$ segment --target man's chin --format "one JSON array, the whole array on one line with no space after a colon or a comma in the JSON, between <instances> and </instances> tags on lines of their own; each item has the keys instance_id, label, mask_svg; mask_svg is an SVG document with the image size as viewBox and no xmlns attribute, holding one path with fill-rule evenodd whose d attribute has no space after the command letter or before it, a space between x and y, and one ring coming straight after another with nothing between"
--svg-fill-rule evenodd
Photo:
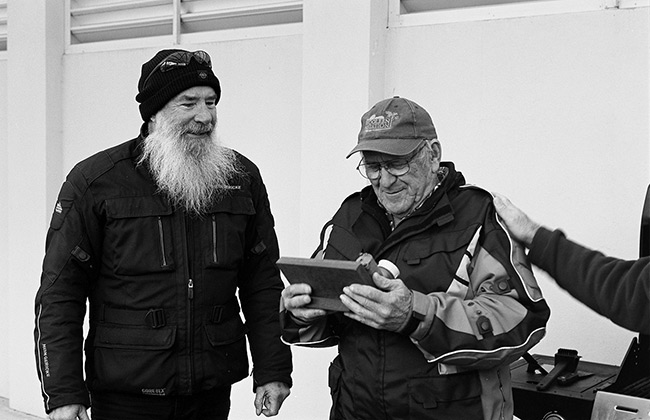
<instances>
[{"instance_id":1,"label":"man's chin","mask_svg":"<svg viewBox=\"0 0 650 420\"><path fill-rule=\"evenodd\" d=\"M381 203L388 212L393 215L399 216L407 213L410 209L407 203L404 202L404 200L398 197L392 197L390 198L384 197L380 201Z\"/></svg>"}]
</instances>

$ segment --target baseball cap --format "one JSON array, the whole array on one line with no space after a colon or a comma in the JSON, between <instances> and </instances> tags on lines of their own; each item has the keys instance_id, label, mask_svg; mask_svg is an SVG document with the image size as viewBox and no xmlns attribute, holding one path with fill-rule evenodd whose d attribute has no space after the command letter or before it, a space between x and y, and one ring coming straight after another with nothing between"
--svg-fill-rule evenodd
<instances>
[{"instance_id":1,"label":"baseball cap","mask_svg":"<svg viewBox=\"0 0 650 420\"><path fill-rule=\"evenodd\" d=\"M431 118L427 111L416 103L408 99L396 96L380 101L361 117L361 129L359 133L357 146L348 154L346 158L359 151L373 151L398 156L404 156L411 153L426 139L437 139L437 134Z\"/></svg>"}]
</instances>

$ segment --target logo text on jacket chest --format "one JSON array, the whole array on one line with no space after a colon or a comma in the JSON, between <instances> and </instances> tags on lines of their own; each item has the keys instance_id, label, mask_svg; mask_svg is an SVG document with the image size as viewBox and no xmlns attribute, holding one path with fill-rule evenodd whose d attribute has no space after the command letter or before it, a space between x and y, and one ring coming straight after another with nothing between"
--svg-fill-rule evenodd
<instances>
[{"instance_id":1,"label":"logo text on jacket chest","mask_svg":"<svg viewBox=\"0 0 650 420\"><path fill-rule=\"evenodd\" d=\"M143 395L158 396L165 396L166 394L166 389L164 388L142 388L141 391Z\"/></svg>"}]
</instances>

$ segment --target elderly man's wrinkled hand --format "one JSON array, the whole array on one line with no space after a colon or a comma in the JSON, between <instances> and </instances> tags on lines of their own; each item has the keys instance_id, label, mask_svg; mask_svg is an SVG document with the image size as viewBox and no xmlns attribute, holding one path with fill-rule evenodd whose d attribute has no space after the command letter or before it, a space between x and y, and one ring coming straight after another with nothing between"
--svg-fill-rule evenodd
<instances>
[{"instance_id":1,"label":"elderly man's wrinkled hand","mask_svg":"<svg viewBox=\"0 0 650 420\"><path fill-rule=\"evenodd\" d=\"M412 293L400 279L390 279L376 273L372 277L377 288L367 285L353 284L344 288L344 293L339 299L351 310L344 315L373 328L391 331L399 331L407 321L412 305Z\"/></svg>"},{"instance_id":2,"label":"elderly man's wrinkled hand","mask_svg":"<svg viewBox=\"0 0 650 420\"><path fill-rule=\"evenodd\" d=\"M254 403L256 410L256 415L258 416L262 414L267 417L271 417L277 415L284 401L290 393L290 389L287 384L280 382L269 382L269 383L256 387L256 395Z\"/></svg>"},{"instance_id":3,"label":"elderly man's wrinkled hand","mask_svg":"<svg viewBox=\"0 0 650 420\"><path fill-rule=\"evenodd\" d=\"M326 310L308 308L304 307L311 302L311 288L308 284L302 283L288 285L282 292L281 299L282 299L281 303L284 308L291 313L293 317L301 321L308 323L312 322L317 319L326 315Z\"/></svg>"},{"instance_id":4,"label":"elderly man's wrinkled hand","mask_svg":"<svg viewBox=\"0 0 650 420\"><path fill-rule=\"evenodd\" d=\"M48 415L48 419L53 420L89 420L86 407L80 404L72 404L70 405L63 406L55 409Z\"/></svg>"}]
</instances>

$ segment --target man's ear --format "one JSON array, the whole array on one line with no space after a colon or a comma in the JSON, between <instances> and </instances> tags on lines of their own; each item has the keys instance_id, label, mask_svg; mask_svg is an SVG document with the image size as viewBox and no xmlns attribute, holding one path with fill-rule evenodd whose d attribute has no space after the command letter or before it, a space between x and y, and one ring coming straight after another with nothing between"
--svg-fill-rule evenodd
<instances>
[{"instance_id":1,"label":"man's ear","mask_svg":"<svg viewBox=\"0 0 650 420\"><path fill-rule=\"evenodd\" d=\"M151 116L148 122L147 127L148 132L151 133L155 131L156 121L155 115L154 115L152 116Z\"/></svg>"},{"instance_id":2,"label":"man's ear","mask_svg":"<svg viewBox=\"0 0 650 420\"><path fill-rule=\"evenodd\" d=\"M431 157L432 161L439 163L441 160L442 156L442 152L441 145L437 139L432 139L434 140L430 140Z\"/></svg>"}]
</instances>

